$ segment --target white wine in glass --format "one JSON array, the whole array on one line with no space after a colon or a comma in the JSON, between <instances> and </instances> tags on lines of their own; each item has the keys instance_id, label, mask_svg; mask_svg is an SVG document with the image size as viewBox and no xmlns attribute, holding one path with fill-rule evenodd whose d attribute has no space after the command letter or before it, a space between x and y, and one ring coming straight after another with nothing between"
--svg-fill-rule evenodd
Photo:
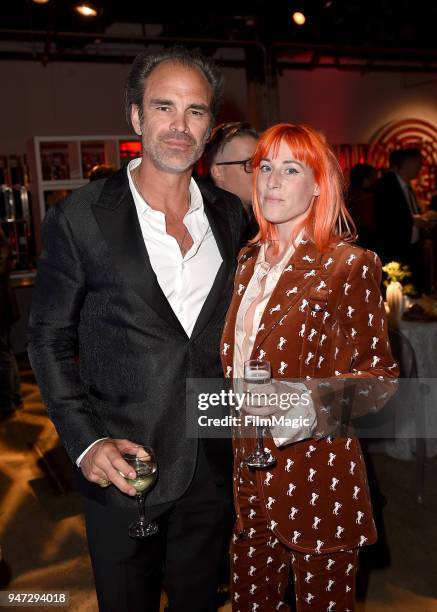
<instances>
[{"instance_id":1,"label":"white wine in glass","mask_svg":"<svg viewBox=\"0 0 437 612\"><path fill-rule=\"evenodd\" d=\"M151 468L149 466L145 466L139 465L136 469L136 477L132 479L125 477L126 482L132 486L136 489L137 493L144 493L153 486L157 478L157 470L151 471Z\"/></svg>"},{"instance_id":2,"label":"white wine in glass","mask_svg":"<svg viewBox=\"0 0 437 612\"><path fill-rule=\"evenodd\" d=\"M249 360L244 362L244 383L247 385L259 384L260 385L268 385L271 381L271 365L269 361L261 360ZM275 465L277 459L265 452L263 443L264 427L256 425L256 446L255 451L245 456L244 460L246 465L251 468L265 468Z\"/></svg>"},{"instance_id":3,"label":"white wine in glass","mask_svg":"<svg viewBox=\"0 0 437 612\"><path fill-rule=\"evenodd\" d=\"M139 515L139 519L130 525L128 531L129 536L133 538L143 539L157 533L158 527L156 521L146 522L144 503L146 494L155 483L158 475L158 467L153 449L147 446L139 446L135 454L129 453L123 453L123 459L136 471L136 476L132 479L124 476L125 480L137 491L136 497L138 505Z\"/></svg>"}]
</instances>

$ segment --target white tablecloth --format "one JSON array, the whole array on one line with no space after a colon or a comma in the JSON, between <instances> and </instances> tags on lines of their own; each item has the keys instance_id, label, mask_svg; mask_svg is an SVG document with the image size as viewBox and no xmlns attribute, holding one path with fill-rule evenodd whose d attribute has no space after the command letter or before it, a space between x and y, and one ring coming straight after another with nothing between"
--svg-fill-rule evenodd
<instances>
[{"instance_id":1,"label":"white tablecloth","mask_svg":"<svg viewBox=\"0 0 437 612\"><path fill-rule=\"evenodd\" d=\"M394 426L394 439L370 442L369 448L374 452L384 452L393 457L406 460L415 458L416 416L416 411L421 409L426 435L425 433L426 457L432 457L437 455L437 328L437 322L407 321L402 321L399 330L409 341L415 353L418 379L422 379L431 391L424 394L419 391L419 380L415 383L413 378L410 386L408 383L400 387L403 394L399 414L396 415Z\"/></svg>"}]
</instances>

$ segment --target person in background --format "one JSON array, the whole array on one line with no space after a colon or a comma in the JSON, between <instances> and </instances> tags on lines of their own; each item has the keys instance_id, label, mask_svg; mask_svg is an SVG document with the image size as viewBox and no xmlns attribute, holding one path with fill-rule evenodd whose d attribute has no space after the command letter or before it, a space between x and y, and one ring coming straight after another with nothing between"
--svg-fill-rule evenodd
<instances>
[{"instance_id":1,"label":"person in background","mask_svg":"<svg viewBox=\"0 0 437 612\"><path fill-rule=\"evenodd\" d=\"M437 212L437 193L435 193L431 198L428 208L428 210L433 210L431 211Z\"/></svg>"},{"instance_id":2,"label":"person in background","mask_svg":"<svg viewBox=\"0 0 437 612\"><path fill-rule=\"evenodd\" d=\"M92 168L90 173L88 177L90 182L96 180L110 177L118 171L115 166L108 164L97 164Z\"/></svg>"},{"instance_id":3,"label":"person in background","mask_svg":"<svg viewBox=\"0 0 437 612\"><path fill-rule=\"evenodd\" d=\"M252 209L252 187L253 177L251 161L260 135L249 122L229 122L220 124L214 128L205 149L201 163L204 172L215 185L238 196L242 203L247 214L248 222L245 238L250 239L257 233L258 229Z\"/></svg>"},{"instance_id":4,"label":"person in background","mask_svg":"<svg viewBox=\"0 0 437 612\"><path fill-rule=\"evenodd\" d=\"M233 612L288 610L283 598L292 565L298 612L313 610L353 611L355 607L355 577L358 565L358 549L377 540L359 439L341 432L334 438L335 411L353 396L342 396L335 409L334 399L318 401L318 393L327 386L334 391L337 380L350 391L360 388L348 410L354 417L379 408L394 389L391 380L398 373L389 348L384 302L380 293L381 267L377 255L353 244L355 232L343 200L343 179L337 159L322 135L309 125L279 124L268 128L260 138L254 157L254 211L261 230L240 254L233 296L222 337L222 366L236 384L242 379L245 360L269 360L276 391L271 398L297 393L289 412L298 421L281 432L275 425L263 439L263 447L277 459L273 467L253 471L245 465L245 457L256 447L253 437L234 437L234 491L237 519L231 546Z\"/></svg>"},{"instance_id":5,"label":"person in background","mask_svg":"<svg viewBox=\"0 0 437 612\"><path fill-rule=\"evenodd\" d=\"M79 485L84 495L87 532L100 612L159 612L162 578L172 612L214 612L221 552L231 509L232 452L229 440L198 439L185 435L187 424L187 378L222 378L219 351L220 337L233 286L234 269L244 226L243 208L236 196L192 180L192 171L211 132L222 89L222 77L209 58L181 47L140 53L131 66L125 90L126 115L142 143L142 156L108 178L91 182L48 211L42 233L42 247L29 325L29 354L44 402L72 461L79 466ZM157 458L159 477L145 500L149 520L158 518L159 533L142 541L130 539L127 526L137 518L136 490L121 476L136 477L120 453L135 444L152 446Z\"/></svg>"},{"instance_id":6,"label":"person in background","mask_svg":"<svg viewBox=\"0 0 437 612\"><path fill-rule=\"evenodd\" d=\"M410 182L418 177L422 164L421 150L415 148L393 150L389 158L390 169L375 183L375 218L377 230L377 251L384 263L395 261L411 267L413 277L412 281L418 290L424 289L424 283L423 256L419 230L414 223L414 216L422 213L412 186Z\"/></svg>"},{"instance_id":7,"label":"person in background","mask_svg":"<svg viewBox=\"0 0 437 612\"><path fill-rule=\"evenodd\" d=\"M18 368L14 353L11 347L9 338L12 324L19 320L19 312L15 294L9 282L12 255L9 243L1 228L0 229L0 419L4 419L14 414L15 410L22 405Z\"/></svg>"},{"instance_id":8,"label":"person in background","mask_svg":"<svg viewBox=\"0 0 437 612\"><path fill-rule=\"evenodd\" d=\"M347 202L349 211L357 229L357 243L364 248L373 249L376 247L375 234L376 228L374 214L374 187L377 177L376 170L372 165L365 163L358 163L350 170L350 177Z\"/></svg>"}]
</instances>

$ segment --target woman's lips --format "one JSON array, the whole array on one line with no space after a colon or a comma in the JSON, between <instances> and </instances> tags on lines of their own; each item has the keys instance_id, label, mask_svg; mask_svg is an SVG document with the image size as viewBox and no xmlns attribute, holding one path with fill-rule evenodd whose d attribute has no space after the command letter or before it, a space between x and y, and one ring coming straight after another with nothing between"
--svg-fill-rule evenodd
<instances>
[{"instance_id":1,"label":"woman's lips","mask_svg":"<svg viewBox=\"0 0 437 612\"><path fill-rule=\"evenodd\" d=\"M282 201L282 199L281 198L277 198L268 196L264 198L264 201L267 203L278 203Z\"/></svg>"}]
</instances>

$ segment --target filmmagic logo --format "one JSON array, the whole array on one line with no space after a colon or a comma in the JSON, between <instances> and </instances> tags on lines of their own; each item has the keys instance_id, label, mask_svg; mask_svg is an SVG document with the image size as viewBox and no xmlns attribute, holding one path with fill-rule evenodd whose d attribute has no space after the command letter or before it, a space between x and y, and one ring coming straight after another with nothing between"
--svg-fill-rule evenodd
<instances>
[{"instance_id":1,"label":"filmmagic logo","mask_svg":"<svg viewBox=\"0 0 437 612\"><path fill-rule=\"evenodd\" d=\"M293 409L307 407L311 402L310 394L307 390L300 393L295 390L287 393L239 392L232 390L222 390L217 393L199 393L197 403L199 411L205 411L213 407L228 408L231 414L221 417L211 417L205 414L198 417L198 423L200 427L238 427L242 426L285 427L296 429L310 426L310 419L297 414L292 414Z\"/></svg>"},{"instance_id":2,"label":"filmmagic logo","mask_svg":"<svg viewBox=\"0 0 437 612\"><path fill-rule=\"evenodd\" d=\"M228 415L221 418L215 417L209 417L205 414L198 417L198 423L200 427L239 427L243 426L247 427L251 426L264 427L284 427L294 429L298 429L311 426L311 422L309 418L300 416L295 419L285 415L273 415L266 417L262 417L258 415L252 415L246 414L243 416Z\"/></svg>"}]
</instances>

